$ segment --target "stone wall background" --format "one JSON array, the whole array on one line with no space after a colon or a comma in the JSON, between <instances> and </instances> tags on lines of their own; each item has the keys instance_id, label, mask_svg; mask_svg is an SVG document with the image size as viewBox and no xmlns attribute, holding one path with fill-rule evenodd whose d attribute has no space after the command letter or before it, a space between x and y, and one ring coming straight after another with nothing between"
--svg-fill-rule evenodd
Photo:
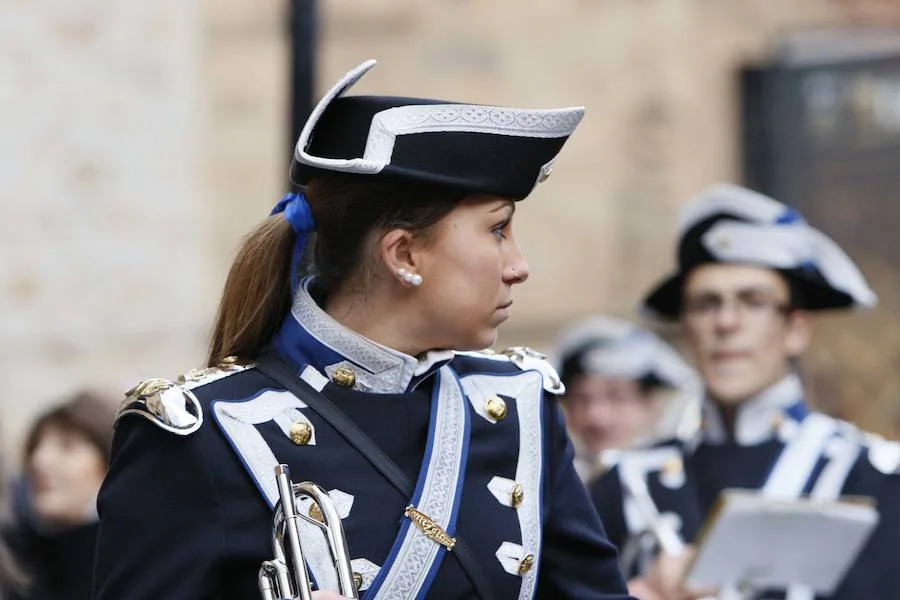
<instances>
[{"instance_id":1,"label":"stone wall background","mask_svg":"<svg viewBox=\"0 0 900 600\"><path fill-rule=\"evenodd\" d=\"M0 12L0 227L0 354L2 446L13 461L26 425L36 413L78 387L89 386L116 397L142 377L174 375L202 363L208 330L224 275L240 236L263 217L282 193L289 151L287 4L246 0L160 0L149 4L119 0L1 0ZM570 319L596 310L633 318L635 301L672 262L674 219L681 202L707 183L739 177L735 68L764 59L780 33L805 28L850 25L900 25L900 4L890 0L795 0L779 3L762 0L567 0L561 2L442 0L320 0L319 89L368 56L380 61L357 91L420 95L531 107L585 104L588 115L556 165L552 177L522 206L517 223L534 275L517 297L516 312L500 341L547 347L558 327ZM819 346L806 364L822 403L874 430L900 434L900 386L895 370L900 350L893 309L900 301L895 282L897 265L889 265L875 290L892 299L887 309L856 319L837 317L824 321Z\"/></svg>"}]
</instances>

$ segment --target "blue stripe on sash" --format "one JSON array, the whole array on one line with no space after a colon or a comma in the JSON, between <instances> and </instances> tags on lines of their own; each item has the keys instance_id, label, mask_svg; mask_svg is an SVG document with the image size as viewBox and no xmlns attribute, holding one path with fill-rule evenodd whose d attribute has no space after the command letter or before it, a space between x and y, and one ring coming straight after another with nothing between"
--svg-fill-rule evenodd
<instances>
[{"instance_id":1,"label":"blue stripe on sash","mask_svg":"<svg viewBox=\"0 0 900 600\"><path fill-rule=\"evenodd\" d=\"M433 394L427 446L414 493L410 503L434 520L451 536L454 532L464 481L470 427L468 410L460 384L454 372L445 365L436 374ZM424 598L448 549L427 537L405 517L401 521L398 535L379 573L368 590L366 598L391 599Z\"/></svg>"}]
</instances>

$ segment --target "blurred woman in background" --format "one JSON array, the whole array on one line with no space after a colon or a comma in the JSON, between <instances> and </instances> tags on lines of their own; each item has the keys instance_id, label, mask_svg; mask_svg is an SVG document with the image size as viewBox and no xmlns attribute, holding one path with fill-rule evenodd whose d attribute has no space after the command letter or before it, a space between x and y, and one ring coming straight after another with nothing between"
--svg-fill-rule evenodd
<instances>
[{"instance_id":1,"label":"blurred woman in background","mask_svg":"<svg viewBox=\"0 0 900 600\"><path fill-rule=\"evenodd\" d=\"M14 505L15 521L4 534L16 559L28 573L30 582L21 594L15 592L10 594L11 599L24 598L31 600L86 600L90 598L94 551L98 526L96 497L107 468L112 435L113 404L88 393L80 393L40 416L31 427L25 442L23 484Z\"/></svg>"},{"instance_id":2,"label":"blurred woman in background","mask_svg":"<svg viewBox=\"0 0 900 600\"><path fill-rule=\"evenodd\" d=\"M13 590L18 591L24 590L29 581L27 576L23 571L18 564L4 539L0 538L0 600L7 600L10 594ZM1 485L5 482L5 473L0 473L0 506L2 506L3 514L7 514L9 502L9 495L5 485Z\"/></svg>"}]
</instances>

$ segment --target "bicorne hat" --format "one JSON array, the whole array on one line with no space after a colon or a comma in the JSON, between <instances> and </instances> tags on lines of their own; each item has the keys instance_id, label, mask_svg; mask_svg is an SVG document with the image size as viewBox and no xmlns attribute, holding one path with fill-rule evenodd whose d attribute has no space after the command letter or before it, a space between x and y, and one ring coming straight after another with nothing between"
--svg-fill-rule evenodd
<instances>
[{"instance_id":1,"label":"bicorne hat","mask_svg":"<svg viewBox=\"0 0 900 600\"><path fill-rule=\"evenodd\" d=\"M634 380L650 387L664 387L679 390L691 390L697 387L697 377L693 370L672 347L650 331L624 320L605 316L594 316L574 323L561 333L555 344L551 357L562 381L568 386L580 375L598 375L606 378Z\"/></svg>"},{"instance_id":2,"label":"bicorne hat","mask_svg":"<svg viewBox=\"0 0 900 600\"><path fill-rule=\"evenodd\" d=\"M855 264L833 240L807 223L797 211L769 197L732 184L719 184L704 190L684 208L679 227L678 270L660 282L645 299L643 308L650 313L666 319L676 319L680 315L685 278L692 269L705 263L730 263L766 267L781 273L792 287L794 307L812 311L856 307L873 307L878 299Z\"/></svg>"},{"instance_id":3,"label":"bicorne hat","mask_svg":"<svg viewBox=\"0 0 900 600\"><path fill-rule=\"evenodd\" d=\"M538 183L547 178L558 153L583 116L583 107L545 110L520 109L470 104L430 99L379 96L348 96L344 95L376 62L369 60L348 73L325 95L312 112L298 139L291 168L291 180L302 187L318 172L325 171L371 176L385 179L447 186L473 193L483 193L518 200L526 197Z\"/></svg>"}]
</instances>

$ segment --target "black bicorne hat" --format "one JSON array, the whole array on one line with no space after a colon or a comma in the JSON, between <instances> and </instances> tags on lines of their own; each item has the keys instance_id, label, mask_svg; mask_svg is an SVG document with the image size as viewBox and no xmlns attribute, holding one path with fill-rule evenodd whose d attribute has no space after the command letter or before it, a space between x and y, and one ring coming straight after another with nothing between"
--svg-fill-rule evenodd
<instances>
[{"instance_id":1,"label":"black bicorne hat","mask_svg":"<svg viewBox=\"0 0 900 600\"><path fill-rule=\"evenodd\" d=\"M692 269L706 263L726 263L751 265L769 268L784 275L795 293L795 307L811 311L855 307L868 308L878 303L876 296L855 264L836 243L819 231L809 226L797 211L771 198L736 185L718 184L702 192L686 206L682 214L678 247L678 270L659 283L643 302L644 310L659 317L674 320L680 316L685 278Z\"/></svg>"},{"instance_id":2,"label":"black bicorne hat","mask_svg":"<svg viewBox=\"0 0 900 600\"><path fill-rule=\"evenodd\" d=\"M483 193L517 200L525 198L537 184L547 178L558 153L583 116L583 107L546 110L531 110L466 104L429 99L371 96L343 96L376 62L371 59L351 71L326 94L312 112L298 139L291 169L292 182L303 187L318 170L372 176L384 179L449 186L473 193Z\"/></svg>"}]
</instances>

